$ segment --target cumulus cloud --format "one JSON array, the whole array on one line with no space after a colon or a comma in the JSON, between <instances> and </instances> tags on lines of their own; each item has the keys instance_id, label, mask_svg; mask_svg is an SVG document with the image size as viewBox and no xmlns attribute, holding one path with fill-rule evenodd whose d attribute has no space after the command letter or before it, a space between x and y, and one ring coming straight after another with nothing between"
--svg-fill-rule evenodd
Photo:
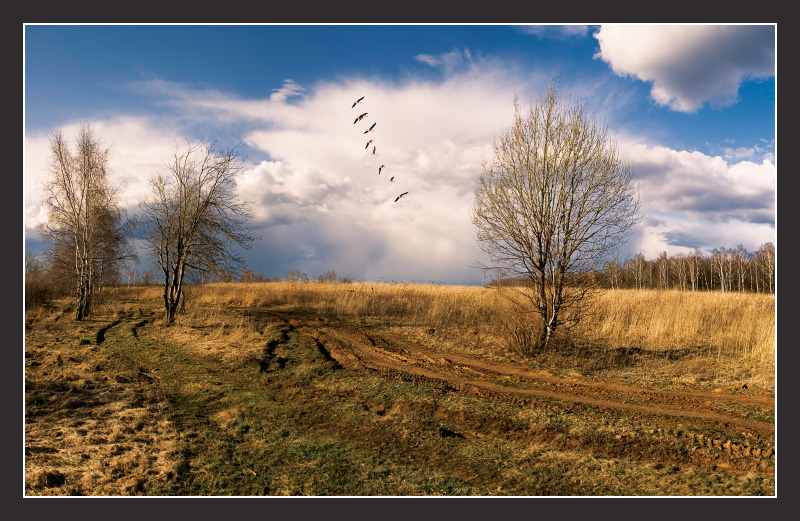
<instances>
[{"instance_id":1,"label":"cumulus cloud","mask_svg":"<svg viewBox=\"0 0 800 521\"><path fill-rule=\"evenodd\" d=\"M89 122L102 145L110 150L109 167L109 180L112 186L117 187L121 205L133 209L150 193L147 178L162 170L177 147L185 143L179 129L168 121L140 117L121 116L103 120L96 120ZM24 217L26 229L31 232L47 218L41 203L45 199L41 186L48 173L49 149L48 132L26 133L24 148L24 204L25 210ZM74 139L83 122L75 122L61 127L73 150L75 143Z\"/></svg>"},{"instance_id":2,"label":"cumulus cloud","mask_svg":"<svg viewBox=\"0 0 800 521\"><path fill-rule=\"evenodd\" d=\"M775 28L771 25L604 25L594 35L600 46L596 56L609 64L619 76L633 76L647 82L652 82L651 96L658 105L667 106L673 110L690 113L695 112L707 102L717 108L737 103L739 86L744 81L775 76Z\"/></svg>"},{"instance_id":3,"label":"cumulus cloud","mask_svg":"<svg viewBox=\"0 0 800 521\"><path fill-rule=\"evenodd\" d=\"M635 174L639 182L643 200L648 206L665 211L678 211L695 216L701 216L723 222L733 218L749 222L748 215L774 211L774 201L776 182L776 166L767 160L759 164L747 161L730 164L721 157L711 157L698 152L677 151L661 147L650 147L636 143L625 147L627 157L634 165Z\"/></svg>"},{"instance_id":4,"label":"cumulus cloud","mask_svg":"<svg viewBox=\"0 0 800 521\"><path fill-rule=\"evenodd\" d=\"M725 157L728 159L735 159L750 158L754 156L755 152L754 148L740 147L735 149L729 148L724 148Z\"/></svg>"},{"instance_id":5,"label":"cumulus cloud","mask_svg":"<svg viewBox=\"0 0 800 521\"><path fill-rule=\"evenodd\" d=\"M475 275L471 266L479 254L468 215L475 180L480 173L481 162L491 154L493 134L513 115L512 91L504 98L495 94L496 85L491 77L465 82L463 76L437 83L416 82L397 85L355 80L347 84L320 84L294 106L315 121L315 125L275 129L256 129L246 135L245 142L252 148L265 152L274 160L257 165L243 175L242 192L259 200L256 221L265 244L286 238L285 233L316 237L317 247L306 246L294 261L299 271L320 272L330 269L356 278L454 282L468 280ZM407 190L410 194L395 204L396 195ZM354 124L355 116L367 112L366 118ZM354 108L351 103L362 96L366 98ZM363 147L368 139L374 140L368 148ZM474 110L463 111L465 103ZM374 123L374 130L363 134Z\"/></svg>"},{"instance_id":6,"label":"cumulus cloud","mask_svg":"<svg viewBox=\"0 0 800 521\"><path fill-rule=\"evenodd\" d=\"M777 175L776 165L767 160L757 163L744 160L731 163L718 156L710 156L697 152L678 151L658 146L653 147L638 143L621 143L621 150L633 165L643 209L647 217L631 247L652 257L661 251L676 253L692 250L696 247L707 250L726 244L730 246L741 243L753 250L774 236L775 224L775 195Z\"/></svg>"},{"instance_id":7,"label":"cumulus cloud","mask_svg":"<svg viewBox=\"0 0 800 521\"><path fill-rule=\"evenodd\" d=\"M112 146L112 170L115 182L124 182L122 196L131 210L148 194L147 177L160 170L187 135L186 121L214 128L225 122L243 123L241 138L248 147L269 156L268 160L247 162L238 183L238 194L252 205L251 233L262 238L244 256L248 266L272 277L294 269L312 276L331 270L357 279L455 283L480 283L480 273L472 267L480 256L469 214L482 161L492 156L494 136L512 121L514 92L539 89L548 76L523 77L484 61L472 67L451 70L442 80L393 83L358 78L302 86L288 80L263 99L245 100L227 93L158 80L136 85L160 102L169 104L179 117L117 118L94 122L99 135ZM738 244L746 236L748 248L757 248L774 229L775 166L769 161L756 163L625 142L622 150L634 164L646 218L628 248L653 256L665 249L671 252L701 244L713 247ZM41 217L39 197L33 189L47 159L46 135L26 135L26 227L31 231ZM432 62L444 67L447 59L469 62L473 58L464 52L457 58L433 57ZM378 153L363 146L371 138ZM394 197L407 190L409 194L395 204ZM354 124L356 115L367 112L366 118ZM363 95L365 99L354 108L351 104ZM374 131L364 133L375 122Z\"/></svg>"}]
</instances>

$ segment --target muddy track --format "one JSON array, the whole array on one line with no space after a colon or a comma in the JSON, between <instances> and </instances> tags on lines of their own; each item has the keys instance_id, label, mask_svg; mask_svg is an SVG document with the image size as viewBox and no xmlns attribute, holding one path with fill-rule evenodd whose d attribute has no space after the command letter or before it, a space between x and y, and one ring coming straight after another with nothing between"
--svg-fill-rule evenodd
<instances>
[{"instance_id":1,"label":"muddy track","mask_svg":"<svg viewBox=\"0 0 800 521\"><path fill-rule=\"evenodd\" d=\"M122 323L122 320L120 319L99 329L96 335L96 344L98 345L102 344L105 340L105 335L107 331L113 327Z\"/></svg>"},{"instance_id":2,"label":"muddy track","mask_svg":"<svg viewBox=\"0 0 800 521\"><path fill-rule=\"evenodd\" d=\"M134 338L138 340L139 336L138 335L138 330L146 325L149 321L148 319L144 319L131 326L130 330Z\"/></svg>"},{"instance_id":3,"label":"muddy track","mask_svg":"<svg viewBox=\"0 0 800 521\"><path fill-rule=\"evenodd\" d=\"M544 372L531 371L511 364L496 363L453 353L444 354L393 335L338 325L329 325L315 321L290 320L296 332L313 339L326 359L331 359L344 370L377 372L388 378L396 378L436 387L447 393L478 396L514 404L550 410L562 414L590 414L598 418L627 418L629 427L623 431L604 432L564 439L546 428L523 432L496 432L510 438L539 439L568 450L587 450L594 454L609 457L630 457L676 465L689 464L708 469L726 469L732 472L752 472L767 476L774 472L775 450L774 423L765 419L774 417L774 401L771 397L681 390L660 390L615 383L556 377ZM459 417L455 421L469 429L470 419ZM483 431L485 426L475 425L476 433Z\"/></svg>"},{"instance_id":4,"label":"muddy track","mask_svg":"<svg viewBox=\"0 0 800 521\"><path fill-rule=\"evenodd\" d=\"M496 398L514 402L533 400L582 405L647 419L656 423L678 423L717 430L724 434L742 434L760 439L767 443L774 442L774 423L759 419L773 417L775 404L773 397L680 390L660 390L616 383L591 381L580 378L559 378L544 372L531 371L509 364L496 363L456 354L444 354L390 335L367 332L358 328L326 325L317 322L292 320L293 327L300 333L311 337L325 357L345 369L356 370L374 370L408 375L412 379L430 381L457 392Z\"/></svg>"}]
</instances>

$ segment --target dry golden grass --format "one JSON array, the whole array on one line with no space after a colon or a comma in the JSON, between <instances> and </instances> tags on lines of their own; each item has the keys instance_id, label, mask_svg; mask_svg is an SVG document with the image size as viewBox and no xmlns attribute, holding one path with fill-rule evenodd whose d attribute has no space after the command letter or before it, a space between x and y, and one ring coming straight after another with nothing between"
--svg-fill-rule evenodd
<instances>
[{"instance_id":1,"label":"dry golden grass","mask_svg":"<svg viewBox=\"0 0 800 521\"><path fill-rule=\"evenodd\" d=\"M595 337L625 347L671 348L700 346L713 349L719 354L743 356L754 356L768 362L774 362L775 352L775 295L740 293L663 291L655 290L609 290L602 293L594 304L595 314L582 325L582 331L591 331Z\"/></svg>"},{"instance_id":2,"label":"dry golden grass","mask_svg":"<svg viewBox=\"0 0 800 521\"><path fill-rule=\"evenodd\" d=\"M647 353L684 353L682 364L672 364L676 371L694 370L719 374L723 365L730 365L727 372L744 370L760 374L760 384L771 387L775 361L775 296L766 294L645 290L606 290L597 294L591 303L591 314L563 337L576 353L576 346L593 346L595 354L591 367L602 368L604 363L613 369L612 350L633 349ZM415 284L325 283L223 283L187 287L186 313L179 315L177 325L211 328L216 323L220 329L208 333L209 340L218 340L224 336L231 346L246 345L254 333L246 328L223 329L218 313L222 306L260 307L299 307L318 314L365 321L400 331L407 336L422 340L435 330L437 341L458 349L493 354L508 351L507 333L501 328L502 318L511 314L510 306L499 290L493 288ZM138 298L160 298L161 288L134 289ZM587 363L586 355L572 356L575 368ZM602 351L605 362L595 356Z\"/></svg>"},{"instance_id":3,"label":"dry golden grass","mask_svg":"<svg viewBox=\"0 0 800 521\"><path fill-rule=\"evenodd\" d=\"M605 290L592 303L592 314L576 329L587 339L625 347L660 348L701 345L729 354L751 355L774 362L775 348L775 295L728 292L695 292L648 290ZM263 283L241 284L211 284L190 289L187 311L199 312L205 306L236 306L291 305L311 308L319 313L358 317L402 317L407 321L433 326L474 326L494 323L497 316L508 312L506 301L496 290L478 287L399 284L341 284Z\"/></svg>"},{"instance_id":4,"label":"dry golden grass","mask_svg":"<svg viewBox=\"0 0 800 521\"><path fill-rule=\"evenodd\" d=\"M548 401L541 407L496 401L373 372L332 371L305 330L361 329L398 345L517 361L526 369L552 375L655 387L685 383L706 391L732 383L746 370L749 390L735 392L762 395L770 386L767 376L753 381L752 375L774 373L774 296L646 291L606 291L592 303L593 314L551 351L526 358L505 348L498 318L509 312L507 302L496 289L434 285L254 283L190 286L185 310L171 328L162 327L161 288L114 288L88 321L72 322L67 299L50 309L30 310L25 317L33 325L26 335L26 427L25 490L27 495L291 495L766 495L775 490L767 459L759 475L729 472L716 459L695 467L693 441L677 434L686 425L648 417ZM295 318L300 325L283 339L275 352L292 360L285 368L260 369L266 344ZM662 451L640 452L658 439L645 437L655 427L675 430ZM442 427L467 435L465 439L444 437ZM142 368L157 375L154 381L139 377ZM741 412L771 418L767 409ZM97 333L114 323L102 343Z\"/></svg>"}]
</instances>

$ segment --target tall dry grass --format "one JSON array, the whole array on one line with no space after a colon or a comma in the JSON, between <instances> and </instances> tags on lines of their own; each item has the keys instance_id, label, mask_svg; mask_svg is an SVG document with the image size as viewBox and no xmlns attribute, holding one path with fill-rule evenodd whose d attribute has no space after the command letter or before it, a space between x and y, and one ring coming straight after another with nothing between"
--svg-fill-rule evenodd
<instances>
[{"instance_id":1,"label":"tall dry grass","mask_svg":"<svg viewBox=\"0 0 800 521\"><path fill-rule=\"evenodd\" d=\"M496 292L483 288L473 287L405 284L283 283L220 283L191 288L188 293L187 310L199 307L220 305L249 307L268 306L298 306L320 314L358 318L381 318L408 324L453 326L472 325L489 320L487 316L501 304Z\"/></svg>"},{"instance_id":2,"label":"tall dry grass","mask_svg":"<svg viewBox=\"0 0 800 521\"><path fill-rule=\"evenodd\" d=\"M591 304L591 314L575 328L575 332L588 341L616 346L660 349L694 347L702 347L721 354L752 355L772 361L775 355L775 295L727 292L686 292L675 290L607 290L598 294ZM474 327L479 325L496 326L499 317L510 312L507 302L496 289L477 287L407 284L252 283L248 284L231 283L190 287L187 309L220 306L299 306L321 314L354 317L380 318L428 327Z\"/></svg>"},{"instance_id":3,"label":"tall dry grass","mask_svg":"<svg viewBox=\"0 0 800 521\"><path fill-rule=\"evenodd\" d=\"M676 290L626 290L602 290L591 302L591 313L569 332L561 333L566 342L610 350L633 349L656 352L681 351L712 360L746 360L748 364L757 364L762 372L770 372L776 361L775 295L727 292L684 292ZM509 334L501 326L512 311L507 299L496 288L412 284L326 283L224 283L187 287L186 312L181 320L190 320L196 324L216 322L218 310L223 306L256 307L260 306L297 307L322 315L364 319L390 326L432 329L450 333L451 339L459 331L464 331L464 338L480 334L495 349L503 345L502 339ZM160 289L148 288L140 297L160 299Z\"/></svg>"},{"instance_id":4,"label":"tall dry grass","mask_svg":"<svg viewBox=\"0 0 800 521\"><path fill-rule=\"evenodd\" d=\"M658 348L705 348L717 356L728 355L751 356L773 363L775 359L775 295L728 292L687 292L676 290L609 290L600 294L593 305L594 313L581 325L580 330L595 339L614 343L622 347Z\"/></svg>"}]
</instances>

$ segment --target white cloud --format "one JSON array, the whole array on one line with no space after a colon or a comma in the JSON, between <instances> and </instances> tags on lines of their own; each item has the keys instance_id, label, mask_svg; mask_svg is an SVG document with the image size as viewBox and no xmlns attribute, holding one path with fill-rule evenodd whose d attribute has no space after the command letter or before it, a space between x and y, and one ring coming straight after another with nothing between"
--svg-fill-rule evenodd
<instances>
[{"instance_id":1,"label":"white cloud","mask_svg":"<svg viewBox=\"0 0 800 521\"><path fill-rule=\"evenodd\" d=\"M431 55L425 54L420 54L415 57L416 60L436 68L442 64L442 59Z\"/></svg>"},{"instance_id":2,"label":"white cloud","mask_svg":"<svg viewBox=\"0 0 800 521\"><path fill-rule=\"evenodd\" d=\"M304 90L305 89L290 79L284 80L284 85L279 89L273 89L273 92L270 96L270 101L280 103L285 102L288 97L301 95Z\"/></svg>"},{"instance_id":3,"label":"white cloud","mask_svg":"<svg viewBox=\"0 0 800 521\"><path fill-rule=\"evenodd\" d=\"M465 81L463 76L439 83L385 84L356 80L348 84L321 84L295 105L300 112L316 119L315 125L286 129L255 130L246 136L246 144L267 153L274 161L260 164L245 174L247 187L242 191L262 202L264 248L278 240L287 240L284 234L314 236L318 241L312 256L295 260L298 271L328 270L358 278L428 281L464 281L476 276L470 265L479 255L468 214L475 180L480 172L482 160L490 156L493 134L513 115L512 90L499 97L491 74ZM372 138L377 152L374 156L363 145ZM406 190L410 193L395 204L395 197ZM354 124L355 115L368 113L362 121ZM353 109L352 102L363 95L365 99ZM351 252L361 252L362 260L354 259ZM374 123L374 131L363 134Z\"/></svg>"},{"instance_id":4,"label":"white cloud","mask_svg":"<svg viewBox=\"0 0 800 521\"><path fill-rule=\"evenodd\" d=\"M699 152L676 151L663 147L626 142L620 144L625 157L633 164L646 220L637 232L637 239L628 247L632 251L642 251L649 258L664 250L671 254L695 249L708 250L723 245L729 247L742 243L751 250L770 240L774 241L775 221L775 195L777 176L776 166L768 159L758 164L750 161L729 162L720 157L708 156Z\"/></svg>"},{"instance_id":5,"label":"white cloud","mask_svg":"<svg viewBox=\"0 0 800 521\"><path fill-rule=\"evenodd\" d=\"M227 124L244 122L292 126L297 125L300 115L294 107L286 103L288 97L301 95L303 88L290 80L286 80L281 88L274 89L268 99L242 99L233 95L215 90L200 89L187 85L161 80L150 80L134 83L135 90L140 94L151 97L159 103L172 107L180 113L180 117L189 121L212 121L216 124Z\"/></svg>"},{"instance_id":6,"label":"white cloud","mask_svg":"<svg viewBox=\"0 0 800 521\"><path fill-rule=\"evenodd\" d=\"M288 81L265 99L243 100L228 94L159 81L138 85L175 109L168 118L115 118L94 123L98 133L112 148L113 180L126 182L122 194L131 209L148 193L147 177L159 171L185 137L186 128L174 122L190 121L210 129L232 121L247 128L240 137L248 146L269 156L269 160L247 164L238 184L239 195L253 204L252 232L261 238L245 256L249 267L270 276L296 270L314 276L329 270L353 278L455 283L480 282L480 272L470 267L480 256L469 214L482 161L491 157L493 138L512 120L514 92L539 91L547 75L526 77L484 61L472 67L450 71L443 81L394 83L354 78L341 82L302 86ZM770 239L774 229L775 166L769 161L729 163L722 158L625 142L623 148L640 180L643 207L648 218L629 247L653 256L663 249L681 251L699 241L712 247L738 244L745 235L754 248ZM29 231L39 219L40 196L32 189L47 159L47 140L45 135L27 135L26 140L25 217ZM374 139L377 155L363 148L367 139ZM364 112L369 115L354 125L355 116ZM395 197L406 190L410 193L395 204ZM353 108L352 103L363 95L365 99ZM374 132L363 133L374 122ZM460 60L472 60L464 53Z\"/></svg>"},{"instance_id":7,"label":"white cloud","mask_svg":"<svg viewBox=\"0 0 800 521\"><path fill-rule=\"evenodd\" d=\"M756 150L754 148L740 147L735 149L729 148L724 148L725 157L728 159L735 159L750 158L754 156Z\"/></svg>"},{"instance_id":8,"label":"white cloud","mask_svg":"<svg viewBox=\"0 0 800 521\"><path fill-rule=\"evenodd\" d=\"M183 138L178 129L167 121L136 117L121 116L105 120L98 120L89 122L103 146L110 149L109 170L109 180L112 186L119 187L120 203L131 210L150 193L147 178L162 170L177 146L181 146ZM40 186L47 176L49 155L49 139L46 132L26 133L24 156L25 169L24 182L24 217L26 230L32 231L47 218L41 203L45 198ZM62 126L65 136L74 149L74 139L83 121Z\"/></svg>"},{"instance_id":9,"label":"white cloud","mask_svg":"<svg viewBox=\"0 0 800 521\"><path fill-rule=\"evenodd\" d=\"M604 25L594 35L601 47L596 57L606 61L619 76L629 75L652 83L651 96L657 104L682 112L695 112L707 102L715 106L726 106L737 102L740 83L755 78L767 78L775 75L775 28L771 25Z\"/></svg>"},{"instance_id":10,"label":"white cloud","mask_svg":"<svg viewBox=\"0 0 800 521\"><path fill-rule=\"evenodd\" d=\"M421 54L415 56L415 59L432 67L440 69L447 75L451 75L464 69L465 68L474 67L472 55L467 47L462 50L455 50L437 55Z\"/></svg>"}]
</instances>

